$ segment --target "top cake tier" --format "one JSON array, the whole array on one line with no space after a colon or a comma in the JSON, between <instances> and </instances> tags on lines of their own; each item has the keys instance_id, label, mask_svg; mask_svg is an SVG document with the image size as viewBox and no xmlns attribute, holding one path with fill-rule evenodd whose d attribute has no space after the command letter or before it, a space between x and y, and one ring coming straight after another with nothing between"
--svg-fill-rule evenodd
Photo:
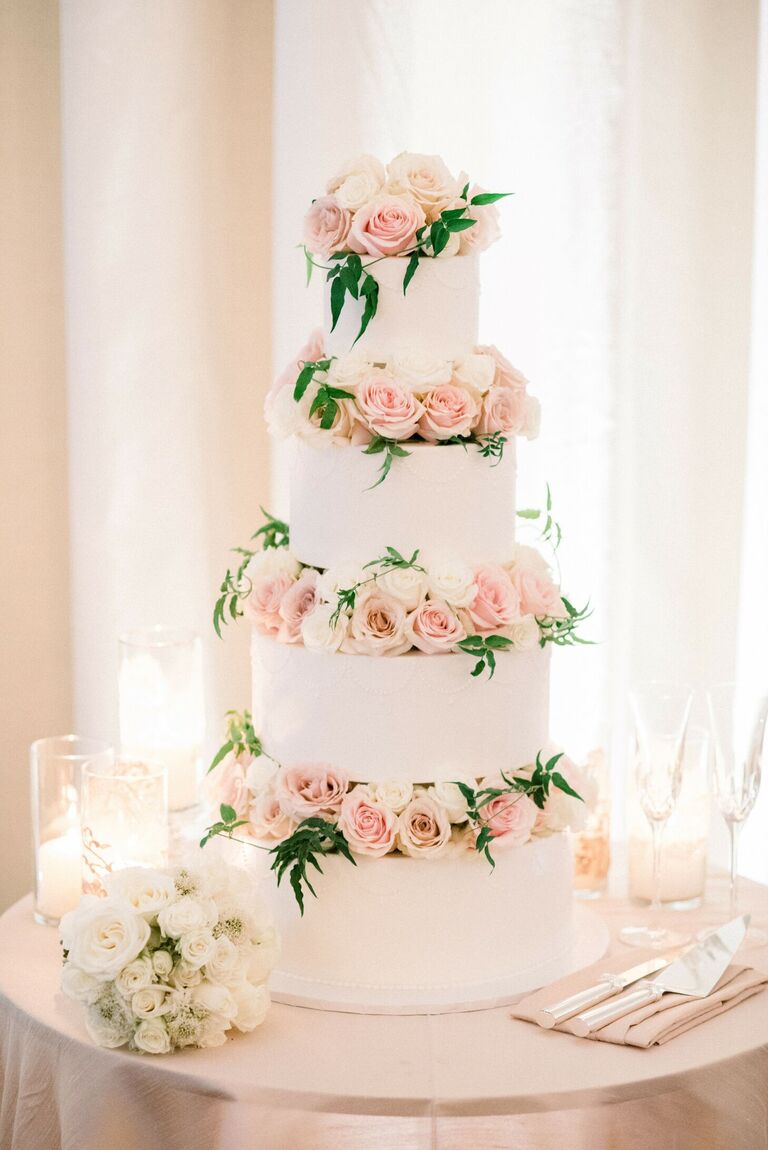
<instances>
[{"instance_id":1,"label":"top cake tier","mask_svg":"<svg viewBox=\"0 0 768 1150\"><path fill-rule=\"evenodd\" d=\"M331 332L330 292L326 290L324 322L327 354L333 356L346 355L351 349L373 362L387 362L399 356L416 355L444 360L459 360L471 353L478 342L479 280L479 261L477 255L469 255L422 260L405 293L402 285L409 261L403 258L363 259L379 286L377 312L356 344L363 303L348 298L335 327Z\"/></svg>"}]
</instances>

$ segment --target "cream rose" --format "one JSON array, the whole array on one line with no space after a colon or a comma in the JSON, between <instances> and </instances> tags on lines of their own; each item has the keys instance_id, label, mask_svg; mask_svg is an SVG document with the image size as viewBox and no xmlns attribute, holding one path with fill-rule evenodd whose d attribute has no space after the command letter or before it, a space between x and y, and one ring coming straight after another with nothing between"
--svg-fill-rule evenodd
<instances>
[{"instance_id":1,"label":"cream rose","mask_svg":"<svg viewBox=\"0 0 768 1150\"><path fill-rule=\"evenodd\" d=\"M495 378L496 364L492 356L475 352L468 355L456 363L453 375L454 382L483 395L492 387Z\"/></svg>"},{"instance_id":2,"label":"cream rose","mask_svg":"<svg viewBox=\"0 0 768 1150\"><path fill-rule=\"evenodd\" d=\"M411 197L404 195L381 195L366 204L356 212L349 233L348 242L351 249L360 254L374 256L396 256L415 246L417 232L425 223L425 216L421 207Z\"/></svg>"},{"instance_id":3,"label":"cream rose","mask_svg":"<svg viewBox=\"0 0 768 1150\"><path fill-rule=\"evenodd\" d=\"M169 981L171 985L181 991L185 991L198 985L203 981L203 973L201 968L191 966L182 959L175 964L170 976Z\"/></svg>"},{"instance_id":4,"label":"cream rose","mask_svg":"<svg viewBox=\"0 0 768 1150\"><path fill-rule=\"evenodd\" d=\"M345 562L329 568L319 576L317 588L318 592L318 597L321 602L332 604L335 608L338 592L342 589L348 589L367 578L369 573L364 572L362 567L352 562Z\"/></svg>"},{"instance_id":5,"label":"cream rose","mask_svg":"<svg viewBox=\"0 0 768 1150\"><path fill-rule=\"evenodd\" d=\"M270 972L276 965L280 955L281 947L280 937L273 925L263 929L251 947L247 957L247 968L248 978L253 982L260 982L267 978Z\"/></svg>"},{"instance_id":6,"label":"cream rose","mask_svg":"<svg viewBox=\"0 0 768 1150\"><path fill-rule=\"evenodd\" d=\"M236 1012L236 1006L234 998L230 989L222 985L209 982L203 982L192 991L192 1002L228 1024Z\"/></svg>"},{"instance_id":7,"label":"cream rose","mask_svg":"<svg viewBox=\"0 0 768 1150\"><path fill-rule=\"evenodd\" d=\"M335 605L328 603L320 603L301 621L301 639L308 649L316 651L334 652L339 650L344 642L349 628L349 618L342 610L335 619L336 611Z\"/></svg>"},{"instance_id":8,"label":"cream rose","mask_svg":"<svg viewBox=\"0 0 768 1150\"><path fill-rule=\"evenodd\" d=\"M212 982L228 985L240 979L244 968L244 957L242 951L227 937L223 935L215 940L210 954L205 964L205 977Z\"/></svg>"},{"instance_id":9,"label":"cream rose","mask_svg":"<svg viewBox=\"0 0 768 1150\"><path fill-rule=\"evenodd\" d=\"M527 378L511 364L495 345L488 345L475 347L475 353L488 355L494 360L495 368L494 382L498 386L507 386L524 394L527 387Z\"/></svg>"},{"instance_id":10,"label":"cream rose","mask_svg":"<svg viewBox=\"0 0 768 1150\"><path fill-rule=\"evenodd\" d=\"M66 962L62 968L61 983L61 989L68 998L89 1005L95 1003L102 993L105 984L93 976L84 972L69 962Z\"/></svg>"},{"instance_id":11,"label":"cream rose","mask_svg":"<svg viewBox=\"0 0 768 1150\"><path fill-rule=\"evenodd\" d=\"M165 987L154 984L136 991L131 998L131 1009L135 1017L143 1019L153 1018L163 1014L168 1010L167 999L168 992Z\"/></svg>"},{"instance_id":12,"label":"cream rose","mask_svg":"<svg viewBox=\"0 0 768 1150\"><path fill-rule=\"evenodd\" d=\"M164 1054L170 1052L171 1046L170 1037L164 1021L158 1017L141 1021L133 1034L133 1043L137 1049L145 1053L154 1054Z\"/></svg>"},{"instance_id":13,"label":"cream rose","mask_svg":"<svg viewBox=\"0 0 768 1150\"><path fill-rule=\"evenodd\" d=\"M531 650L538 646L541 636L540 629L535 617L530 614L526 614L518 621L511 624L506 628L505 634L512 642L515 649L523 651Z\"/></svg>"},{"instance_id":14,"label":"cream rose","mask_svg":"<svg viewBox=\"0 0 768 1150\"><path fill-rule=\"evenodd\" d=\"M348 163L327 182L326 189L327 193L335 196L339 206L354 212L378 195L384 185L385 177L384 167L378 159L368 154L359 157Z\"/></svg>"},{"instance_id":15,"label":"cream rose","mask_svg":"<svg viewBox=\"0 0 768 1150\"><path fill-rule=\"evenodd\" d=\"M71 963L102 982L114 979L123 967L137 958L149 940L150 928L145 918L126 900L114 896L82 903L62 919L60 930Z\"/></svg>"},{"instance_id":16,"label":"cream rose","mask_svg":"<svg viewBox=\"0 0 768 1150\"><path fill-rule=\"evenodd\" d=\"M107 893L126 900L136 911L149 919L153 917L158 911L175 897L175 890L173 878L164 872L143 867L130 867L104 875L102 880Z\"/></svg>"},{"instance_id":17,"label":"cream rose","mask_svg":"<svg viewBox=\"0 0 768 1150\"><path fill-rule=\"evenodd\" d=\"M313 611L317 601L317 589L318 573L314 569L305 568L298 579L281 598L278 611L283 623L278 636L281 641L294 643L301 641L301 625L305 617Z\"/></svg>"},{"instance_id":18,"label":"cream rose","mask_svg":"<svg viewBox=\"0 0 768 1150\"><path fill-rule=\"evenodd\" d=\"M188 895L184 895L162 910L158 916L158 927L165 936L178 939L183 935L202 929L211 928L217 923L218 913L215 903L206 898L195 898Z\"/></svg>"},{"instance_id":19,"label":"cream rose","mask_svg":"<svg viewBox=\"0 0 768 1150\"><path fill-rule=\"evenodd\" d=\"M467 217L475 220L474 225L460 233L462 254L484 251L499 239L501 235L499 211L496 204L474 205L470 203L467 210ZM468 191L467 197L469 201L477 195L483 193L487 190L475 185Z\"/></svg>"},{"instance_id":20,"label":"cream rose","mask_svg":"<svg viewBox=\"0 0 768 1150\"><path fill-rule=\"evenodd\" d=\"M506 386L495 386L483 398L480 417L475 430L477 435L492 435L498 432L516 435L523 434L525 427L525 394Z\"/></svg>"},{"instance_id":21,"label":"cream rose","mask_svg":"<svg viewBox=\"0 0 768 1150\"><path fill-rule=\"evenodd\" d=\"M389 366L394 379L416 395L423 395L439 385L450 383L452 376L452 363L426 352L413 352L395 358Z\"/></svg>"},{"instance_id":22,"label":"cream rose","mask_svg":"<svg viewBox=\"0 0 768 1150\"><path fill-rule=\"evenodd\" d=\"M290 836L296 828L296 821L283 811L276 790L270 787L255 797L250 806L248 815L250 832L255 839L273 842L279 842Z\"/></svg>"},{"instance_id":23,"label":"cream rose","mask_svg":"<svg viewBox=\"0 0 768 1150\"><path fill-rule=\"evenodd\" d=\"M406 633L415 647L429 655L445 654L451 652L457 644L466 638L466 631L458 617L445 602L437 599L430 599L422 604L407 617Z\"/></svg>"},{"instance_id":24,"label":"cream rose","mask_svg":"<svg viewBox=\"0 0 768 1150\"><path fill-rule=\"evenodd\" d=\"M214 952L215 940L213 935L209 929L201 928L182 935L179 941L179 947L182 958L190 967L203 967Z\"/></svg>"},{"instance_id":25,"label":"cream rose","mask_svg":"<svg viewBox=\"0 0 768 1150\"><path fill-rule=\"evenodd\" d=\"M438 156L404 152L393 159L387 166L387 190L397 194L409 195L420 205L430 222L438 218L442 210L451 204L461 191L461 186L456 178L450 172L442 159Z\"/></svg>"},{"instance_id":26,"label":"cream rose","mask_svg":"<svg viewBox=\"0 0 768 1150\"><path fill-rule=\"evenodd\" d=\"M352 219L349 209L341 206L335 195L325 195L314 200L304 218L303 235L303 243L310 251L327 259L333 254L344 249Z\"/></svg>"},{"instance_id":27,"label":"cream rose","mask_svg":"<svg viewBox=\"0 0 768 1150\"><path fill-rule=\"evenodd\" d=\"M263 1022L270 1008L270 998L266 985L254 985L248 982L243 981L232 987L232 994L235 1005L235 1012L232 1018L233 1025L239 1030L245 1032L251 1031Z\"/></svg>"},{"instance_id":28,"label":"cream rose","mask_svg":"<svg viewBox=\"0 0 768 1150\"><path fill-rule=\"evenodd\" d=\"M252 796L258 795L271 788L275 780L278 769L277 763L266 755L263 754L257 758L252 759L247 768L246 775L246 782Z\"/></svg>"},{"instance_id":29,"label":"cream rose","mask_svg":"<svg viewBox=\"0 0 768 1150\"><path fill-rule=\"evenodd\" d=\"M289 816L299 821L323 813L337 815L348 786L348 778L346 774L327 764L303 763L282 768L277 777L276 791L282 810Z\"/></svg>"},{"instance_id":30,"label":"cream rose","mask_svg":"<svg viewBox=\"0 0 768 1150\"><path fill-rule=\"evenodd\" d=\"M351 617L348 635L343 645L343 650L359 654L396 656L410 649L411 642L406 633L406 610L401 601L378 589L373 589L359 595Z\"/></svg>"},{"instance_id":31,"label":"cream rose","mask_svg":"<svg viewBox=\"0 0 768 1150\"><path fill-rule=\"evenodd\" d=\"M370 789L373 800L380 805L385 806L397 815L406 807L413 797L413 784L406 780L389 780L371 784Z\"/></svg>"},{"instance_id":32,"label":"cream rose","mask_svg":"<svg viewBox=\"0 0 768 1150\"><path fill-rule=\"evenodd\" d=\"M381 857L394 849L398 822L395 814L391 809L376 803L368 787L359 784L346 794L341 806L338 825L353 852L372 857Z\"/></svg>"},{"instance_id":33,"label":"cream rose","mask_svg":"<svg viewBox=\"0 0 768 1150\"><path fill-rule=\"evenodd\" d=\"M441 781L428 788L427 793L431 798L443 808L448 818L452 824L461 824L466 822L468 818L467 805L465 799L456 783L451 781Z\"/></svg>"},{"instance_id":34,"label":"cream rose","mask_svg":"<svg viewBox=\"0 0 768 1150\"><path fill-rule=\"evenodd\" d=\"M245 572L245 577L255 583L259 580L268 577L285 574L295 578L301 572L301 565L287 548L269 548L255 554L249 562Z\"/></svg>"},{"instance_id":35,"label":"cream rose","mask_svg":"<svg viewBox=\"0 0 768 1150\"><path fill-rule=\"evenodd\" d=\"M137 991L146 988L153 982L154 970L151 959L147 957L140 957L127 964L118 974L115 979L115 985L118 991L126 997L130 997Z\"/></svg>"},{"instance_id":36,"label":"cream rose","mask_svg":"<svg viewBox=\"0 0 768 1150\"><path fill-rule=\"evenodd\" d=\"M476 569L474 573L475 596L468 609L469 617L479 633L490 633L497 632L520 619L521 612L518 592L509 575L502 567L495 565L486 565Z\"/></svg>"},{"instance_id":37,"label":"cream rose","mask_svg":"<svg viewBox=\"0 0 768 1150\"><path fill-rule=\"evenodd\" d=\"M153 952L151 959L153 970L158 977L165 980L170 974L173 968L173 958L169 951L164 949L158 949Z\"/></svg>"},{"instance_id":38,"label":"cream rose","mask_svg":"<svg viewBox=\"0 0 768 1150\"><path fill-rule=\"evenodd\" d=\"M511 559L506 565L506 569L513 575L522 572L531 572L542 578L551 578L551 572L550 567L542 555L536 548L518 543L514 545Z\"/></svg>"},{"instance_id":39,"label":"cream rose","mask_svg":"<svg viewBox=\"0 0 768 1150\"><path fill-rule=\"evenodd\" d=\"M329 382L335 387L354 392L361 381L373 369L374 365L372 361L361 354L353 352L347 355L336 358L331 363L328 373Z\"/></svg>"},{"instance_id":40,"label":"cream rose","mask_svg":"<svg viewBox=\"0 0 768 1150\"><path fill-rule=\"evenodd\" d=\"M426 395L423 401L424 410L419 423L419 432L426 441L435 441L469 435L479 418L480 408L477 396L467 388L453 384L445 384L434 389Z\"/></svg>"},{"instance_id":41,"label":"cream rose","mask_svg":"<svg viewBox=\"0 0 768 1150\"><path fill-rule=\"evenodd\" d=\"M357 389L357 403L358 413L374 434L397 440L407 439L415 434L424 410L422 405L410 390L394 380L388 371L376 368L361 381Z\"/></svg>"},{"instance_id":42,"label":"cream rose","mask_svg":"<svg viewBox=\"0 0 768 1150\"><path fill-rule=\"evenodd\" d=\"M475 596L474 572L470 566L462 561L446 559L437 559L427 562L429 595L434 599L442 599L455 609L468 607Z\"/></svg>"},{"instance_id":43,"label":"cream rose","mask_svg":"<svg viewBox=\"0 0 768 1150\"><path fill-rule=\"evenodd\" d=\"M399 816L397 841L402 852L413 857L436 858L446 851L451 839L451 825L445 809L428 794L417 794Z\"/></svg>"},{"instance_id":44,"label":"cream rose","mask_svg":"<svg viewBox=\"0 0 768 1150\"><path fill-rule=\"evenodd\" d=\"M419 571L414 568L394 568L379 576L376 581L380 590L390 595L402 603L407 610L414 610L423 600L426 594L427 586L427 577L425 571Z\"/></svg>"},{"instance_id":45,"label":"cream rose","mask_svg":"<svg viewBox=\"0 0 768 1150\"><path fill-rule=\"evenodd\" d=\"M558 761L555 769L581 798L577 799L553 785L550 788L544 811L538 814L538 826L548 831L557 832L566 830L579 831L584 827L589 809L597 801L597 784L588 779L585 771L579 767L565 754Z\"/></svg>"}]
</instances>

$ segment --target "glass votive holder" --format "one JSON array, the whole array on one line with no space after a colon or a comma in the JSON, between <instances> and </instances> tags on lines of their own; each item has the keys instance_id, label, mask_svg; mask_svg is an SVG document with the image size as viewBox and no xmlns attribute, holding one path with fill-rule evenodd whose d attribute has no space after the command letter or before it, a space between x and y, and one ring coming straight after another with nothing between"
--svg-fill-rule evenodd
<instances>
[{"instance_id":1,"label":"glass votive holder","mask_svg":"<svg viewBox=\"0 0 768 1150\"><path fill-rule=\"evenodd\" d=\"M133 760L120 759L108 764L87 764L83 769L80 817L82 840L83 888L86 893L100 894L104 892L102 881L105 874L130 866L162 867L167 861L168 837L167 772L164 764Z\"/></svg>"},{"instance_id":2,"label":"glass votive holder","mask_svg":"<svg viewBox=\"0 0 768 1150\"><path fill-rule=\"evenodd\" d=\"M32 818L35 870L34 887L34 916L37 922L55 926L64 914L74 908L82 895L82 871L80 823L80 811L82 776L85 768L110 769L114 761L113 749L104 742L74 735L39 738L30 748Z\"/></svg>"},{"instance_id":3,"label":"glass votive holder","mask_svg":"<svg viewBox=\"0 0 768 1150\"><path fill-rule=\"evenodd\" d=\"M202 643L199 635L192 631L158 625L135 629L125 633L119 638L119 714L121 751L127 758L164 763L168 773L168 807L171 812L186 810L198 804L205 732L205 716Z\"/></svg>"},{"instance_id":4,"label":"glass votive holder","mask_svg":"<svg viewBox=\"0 0 768 1150\"><path fill-rule=\"evenodd\" d=\"M570 835L574 861L574 890L578 898L587 899L600 897L607 889L610 864L610 784L608 762L605 750L600 748L589 752L584 769L586 784L584 797L587 807L585 824L582 829Z\"/></svg>"},{"instance_id":5,"label":"glass votive holder","mask_svg":"<svg viewBox=\"0 0 768 1150\"><path fill-rule=\"evenodd\" d=\"M687 909L699 906L705 891L711 812L711 798L708 767L709 755L709 737L705 728L693 727L688 730L685 741L680 792L676 805L665 826L661 843L660 894L662 903L675 909ZM650 902L653 894L653 855L650 827L637 799L630 789L628 794L629 862L629 896L634 899Z\"/></svg>"}]
</instances>

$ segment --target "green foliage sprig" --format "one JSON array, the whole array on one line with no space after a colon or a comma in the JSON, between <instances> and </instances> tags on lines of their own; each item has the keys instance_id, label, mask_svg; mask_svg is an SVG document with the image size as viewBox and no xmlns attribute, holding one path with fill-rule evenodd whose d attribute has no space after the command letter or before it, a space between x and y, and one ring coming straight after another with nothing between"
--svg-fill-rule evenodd
<instances>
[{"instance_id":1,"label":"green foliage sprig","mask_svg":"<svg viewBox=\"0 0 768 1150\"><path fill-rule=\"evenodd\" d=\"M260 737L256 734L253 724L251 712L247 709L242 712L231 710L226 712L227 724L226 737L225 741L216 753L208 769L208 773L212 772L232 751L237 758L244 754L248 754L253 758L266 757L278 766L280 765L264 750Z\"/></svg>"},{"instance_id":2,"label":"green foliage sprig","mask_svg":"<svg viewBox=\"0 0 768 1150\"><path fill-rule=\"evenodd\" d=\"M339 252L330 257L334 264L327 270L326 280L331 283L330 298L332 325L330 330L334 330L342 312L347 295L356 300L363 300L363 308L359 330L352 346L360 339L377 310L379 285L363 264L359 254Z\"/></svg>"},{"instance_id":3,"label":"green foliage sprig","mask_svg":"<svg viewBox=\"0 0 768 1150\"><path fill-rule=\"evenodd\" d=\"M495 460L491 465L493 467L497 466L502 460L507 439L501 432L497 431L490 435L477 439L479 453L485 458Z\"/></svg>"},{"instance_id":4,"label":"green foliage sprig","mask_svg":"<svg viewBox=\"0 0 768 1150\"><path fill-rule=\"evenodd\" d=\"M244 819L238 819L235 809L227 804L220 804L220 819L209 826L199 844L202 849L213 838L221 835L233 840L242 842L248 845L258 846L260 845L243 839L238 839L233 832L240 827L247 824L248 820Z\"/></svg>"},{"instance_id":5,"label":"green foliage sprig","mask_svg":"<svg viewBox=\"0 0 768 1150\"><path fill-rule=\"evenodd\" d=\"M271 870L275 872L278 886L287 872L302 917L304 913L304 887L313 897L317 897L308 874L308 868L312 867L321 874L322 869L317 856L339 853L354 865L357 865L344 836L337 826L319 817L312 817L302 821L292 835L272 849L273 859Z\"/></svg>"},{"instance_id":6,"label":"green foliage sprig","mask_svg":"<svg viewBox=\"0 0 768 1150\"><path fill-rule=\"evenodd\" d=\"M511 777L501 772L504 787L487 787L476 789L463 782L455 782L466 802L469 821L476 831L475 848L478 852L484 854L491 866L495 867L495 861L491 853L490 846L494 837L485 817L484 810L495 798L508 795L512 804L524 795L530 798L539 809L543 811L552 786L582 802L581 797L555 768L562 757L562 751L543 763L539 751L531 778L515 775Z\"/></svg>"},{"instance_id":7,"label":"green foliage sprig","mask_svg":"<svg viewBox=\"0 0 768 1150\"><path fill-rule=\"evenodd\" d=\"M540 538L549 544L556 553L562 540L562 531L559 523L554 520L552 512L553 502L550 486L547 482L545 508L533 508L523 509L516 512L518 518L530 521L540 521Z\"/></svg>"},{"instance_id":8,"label":"green foliage sprig","mask_svg":"<svg viewBox=\"0 0 768 1150\"><path fill-rule=\"evenodd\" d=\"M420 553L416 549L408 560L394 548L388 545L384 555L364 565L364 570L378 568L372 575L365 579L357 582L349 588L340 588L337 593L337 600L335 608L329 620L329 625L332 629L336 625L342 611L354 609L360 589L369 584L377 581L380 576L392 570L414 570L425 574L425 569L416 562Z\"/></svg>"},{"instance_id":9,"label":"green foliage sprig","mask_svg":"<svg viewBox=\"0 0 768 1150\"><path fill-rule=\"evenodd\" d=\"M370 455L385 453L379 472L379 478L366 490L371 490L383 483L389 473L394 459L408 457L411 453L405 450L398 441L380 436L375 436L364 450L363 454Z\"/></svg>"},{"instance_id":10,"label":"green foliage sprig","mask_svg":"<svg viewBox=\"0 0 768 1150\"><path fill-rule=\"evenodd\" d=\"M471 673L472 677L478 677L487 667L489 679L493 678L496 667L496 652L509 648L512 644L512 640L504 636L492 634L484 636L478 635L471 635L461 641L457 645L461 650L475 657L477 661Z\"/></svg>"},{"instance_id":11,"label":"green foliage sprig","mask_svg":"<svg viewBox=\"0 0 768 1150\"><path fill-rule=\"evenodd\" d=\"M581 623L592 615L592 611L588 602L582 609L576 609L567 598L560 596L568 614L566 619L545 618L536 618L541 632L540 644L542 648L549 642L559 646L584 645L594 645L594 641L583 638L576 634L576 630Z\"/></svg>"},{"instance_id":12,"label":"green foliage sprig","mask_svg":"<svg viewBox=\"0 0 768 1150\"><path fill-rule=\"evenodd\" d=\"M251 582L245 573L252 558L261 550L277 549L288 547L290 536L288 524L272 516L260 507L266 521L251 537L251 541L258 541L259 546L255 548L245 548L239 547L231 549L242 558L235 570L228 568L219 589L220 593L214 606L213 623L217 636L222 639L221 627L243 615L239 602L249 596L251 589Z\"/></svg>"},{"instance_id":13,"label":"green foliage sprig","mask_svg":"<svg viewBox=\"0 0 768 1150\"><path fill-rule=\"evenodd\" d=\"M297 402L302 399L309 386L317 373L324 373L328 371L335 357L329 357L314 361L300 361L301 365L300 370L294 385L293 397Z\"/></svg>"}]
</instances>

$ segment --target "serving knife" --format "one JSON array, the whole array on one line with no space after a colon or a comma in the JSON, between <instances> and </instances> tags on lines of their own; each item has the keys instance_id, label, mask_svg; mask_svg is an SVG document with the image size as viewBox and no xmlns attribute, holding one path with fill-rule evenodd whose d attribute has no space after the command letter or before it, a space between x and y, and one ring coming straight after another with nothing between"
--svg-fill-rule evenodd
<instances>
[{"instance_id":1,"label":"serving knife","mask_svg":"<svg viewBox=\"0 0 768 1150\"><path fill-rule=\"evenodd\" d=\"M571 1018L566 1029L583 1038L645 1005L656 1002L666 993L674 993L702 999L712 992L744 939L750 915L743 915L732 920L719 929L709 934L700 942L686 949L653 980L642 978L628 991Z\"/></svg>"},{"instance_id":2,"label":"serving knife","mask_svg":"<svg viewBox=\"0 0 768 1150\"><path fill-rule=\"evenodd\" d=\"M535 1017L536 1023L545 1029L549 1029L615 996L635 982L659 971L670 964L680 953L679 947L670 952L658 954L647 960L621 972L602 974L595 984L575 994L539 1010Z\"/></svg>"}]
</instances>

